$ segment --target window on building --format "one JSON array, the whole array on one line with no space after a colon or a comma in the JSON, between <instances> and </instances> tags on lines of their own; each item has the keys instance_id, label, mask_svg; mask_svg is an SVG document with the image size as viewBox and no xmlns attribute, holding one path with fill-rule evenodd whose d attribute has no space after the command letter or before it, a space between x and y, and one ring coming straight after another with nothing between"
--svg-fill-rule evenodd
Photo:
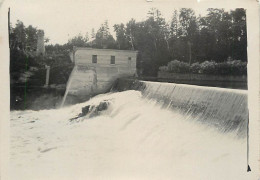
<instances>
[{"instance_id":1,"label":"window on building","mask_svg":"<svg viewBox=\"0 0 260 180\"><path fill-rule=\"evenodd\" d=\"M128 66L131 66L131 57L128 57Z\"/></svg>"},{"instance_id":2,"label":"window on building","mask_svg":"<svg viewBox=\"0 0 260 180\"><path fill-rule=\"evenodd\" d=\"M92 63L97 63L97 55L92 55Z\"/></svg>"},{"instance_id":3,"label":"window on building","mask_svg":"<svg viewBox=\"0 0 260 180\"><path fill-rule=\"evenodd\" d=\"M111 59L110 64L115 64L115 56L111 56Z\"/></svg>"}]
</instances>

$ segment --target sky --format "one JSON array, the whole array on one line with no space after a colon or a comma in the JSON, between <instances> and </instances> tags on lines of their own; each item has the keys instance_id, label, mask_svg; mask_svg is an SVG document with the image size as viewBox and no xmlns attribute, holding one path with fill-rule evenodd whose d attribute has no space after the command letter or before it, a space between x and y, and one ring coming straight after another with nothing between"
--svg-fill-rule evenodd
<instances>
[{"instance_id":1,"label":"sky","mask_svg":"<svg viewBox=\"0 0 260 180\"><path fill-rule=\"evenodd\" d=\"M137 21L141 21L146 19L148 10L154 7L159 9L168 22L170 21L173 11L181 7L185 7L184 1L176 4L166 0L165 1L153 0L153 2L148 2L144 0L133 0L129 1L125 0L12 0L8 1L11 13L11 22L14 26L19 18L26 26L31 25L39 29L43 29L45 33L45 37L48 37L50 40L49 44L64 44L71 38L80 33L84 35L88 32L90 36L92 28L94 28L96 32L101 24L107 19L110 27L110 31L113 36L113 25L115 24L128 22L132 17ZM194 9L197 15L198 14L206 15L206 8L200 8L196 7L198 3L194 1Z\"/></svg>"}]
</instances>

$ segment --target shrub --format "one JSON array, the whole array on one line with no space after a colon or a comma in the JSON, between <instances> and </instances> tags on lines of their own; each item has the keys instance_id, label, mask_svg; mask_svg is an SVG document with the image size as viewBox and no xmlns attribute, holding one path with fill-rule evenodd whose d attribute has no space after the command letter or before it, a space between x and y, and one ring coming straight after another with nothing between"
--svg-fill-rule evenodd
<instances>
[{"instance_id":1,"label":"shrub","mask_svg":"<svg viewBox=\"0 0 260 180\"><path fill-rule=\"evenodd\" d=\"M177 60L172 60L174 61L170 61L167 66L168 67L168 71L170 72L177 73L188 73L190 68L189 69L189 65L187 63L181 62Z\"/></svg>"},{"instance_id":2,"label":"shrub","mask_svg":"<svg viewBox=\"0 0 260 180\"><path fill-rule=\"evenodd\" d=\"M200 69L201 71L201 67L199 63L197 61L195 64L194 62L191 66L191 72L197 74L197 73L201 73Z\"/></svg>"},{"instance_id":3,"label":"shrub","mask_svg":"<svg viewBox=\"0 0 260 180\"><path fill-rule=\"evenodd\" d=\"M217 63L213 61L205 61L199 65L201 66L200 69L201 73L206 74L214 74L216 73L216 69Z\"/></svg>"},{"instance_id":4,"label":"shrub","mask_svg":"<svg viewBox=\"0 0 260 180\"><path fill-rule=\"evenodd\" d=\"M245 62L240 61L242 60L232 60L234 61L230 61L217 64L217 74L228 75L246 75L247 73L247 63Z\"/></svg>"},{"instance_id":5,"label":"shrub","mask_svg":"<svg viewBox=\"0 0 260 180\"><path fill-rule=\"evenodd\" d=\"M242 60L234 60L232 61L228 61L227 64L230 68L231 75L232 74L242 75L247 73L247 63L245 62L240 61Z\"/></svg>"},{"instance_id":6,"label":"shrub","mask_svg":"<svg viewBox=\"0 0 260 180\"><path fill-rule=\"evenodd\" d=\"M247 73L247 62L243 62L240 60L235 60L219 63L214 62L216 61L205 61L201 63L195 62L197 63L193 63L190 68L188 64L188 63L177 61L179 60L174 60L169 62L167 66L161 66L159 69L160 71L176 73L188 73L190 72L195 74L199 73L204 74L226 75L246 75Z\"/></svg>"},{"instance_id":7,"label":"shrub","mask_svg":"<svg viewBox=\"0 0 260 180\"><path fill-rule=\"evenodd\" d=\"M161 66L160 68L159 66L159 71L163 72L167 72L168 71L168 67L166 66Z\"/></svg>"}]
</instances>

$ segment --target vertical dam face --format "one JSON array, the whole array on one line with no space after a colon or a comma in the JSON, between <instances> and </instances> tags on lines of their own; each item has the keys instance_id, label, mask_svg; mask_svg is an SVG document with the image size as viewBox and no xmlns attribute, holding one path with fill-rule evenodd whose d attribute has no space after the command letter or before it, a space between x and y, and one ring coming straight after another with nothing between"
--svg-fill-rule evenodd
<instances>
[{"instance_id":1,"label":"vertical dam face","mask_svg":"<svg viewBox=\"0 0 260 180\"><path fill-rule=\"evenodd\" d=\"M186 117L200 123L204 123L218 129L219 131L224 132L234 132L240 137L245 137L247 132L248 116L248 109L247 90L241 90L229 89L210 87L204 87L192 85L177 84L171 83L150 82L144 81L138 81L123 79L119 79L115 84L112 91L122 91L131 89L141 91L144 98L156 100L157 103L163 107L182 114Z\"/></svg>"}]
</instances>

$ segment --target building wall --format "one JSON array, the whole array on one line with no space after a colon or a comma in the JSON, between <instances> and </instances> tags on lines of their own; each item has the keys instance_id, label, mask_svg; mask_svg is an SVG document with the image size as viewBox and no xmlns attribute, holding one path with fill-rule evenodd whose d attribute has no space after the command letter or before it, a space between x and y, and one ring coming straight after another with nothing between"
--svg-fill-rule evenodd
<instances>
[{"instance_id":1,"label":"building wall","mask_svg":"<svg viewBox=\"0 0 260 180\"><path fill-rule=\"evenodd\" d=\"M75 64L74 70L71 75L71 80L70 87L66 87L70 94L81 96L86 96L93 95L105 92L109 90L116 79L122 77L132 77L136 75L136 61L137 51L119 50L102 49L80 48L75 48L74 53L73 60ZM97 55L97 63L92 63L92 55ZM115 56L115 64L111 64L111 56ZM128 59L131 58L131 60Z\"/></svg>"},{"instance_id":2,"label":"building wall","mask_svg":"<svg viewBox=\"0 0 260 180\"><path fill-rule=\"evenodd\" d=\"M106 66L115 67L113 66L120 67L126 67L130 68L134 70L136 69L136 59L137 51L118 50L102 49L96 49L86 48L84 49L80 49L76 50L75 55L74 53L75 64L79 65L102 66ZM97 63L95 64L92 63L92 55L97 55ZM115 64L110 64L111 56L115 56ZM130 56L131 60L127 60Z\"/></svg>"}]
</instances>

